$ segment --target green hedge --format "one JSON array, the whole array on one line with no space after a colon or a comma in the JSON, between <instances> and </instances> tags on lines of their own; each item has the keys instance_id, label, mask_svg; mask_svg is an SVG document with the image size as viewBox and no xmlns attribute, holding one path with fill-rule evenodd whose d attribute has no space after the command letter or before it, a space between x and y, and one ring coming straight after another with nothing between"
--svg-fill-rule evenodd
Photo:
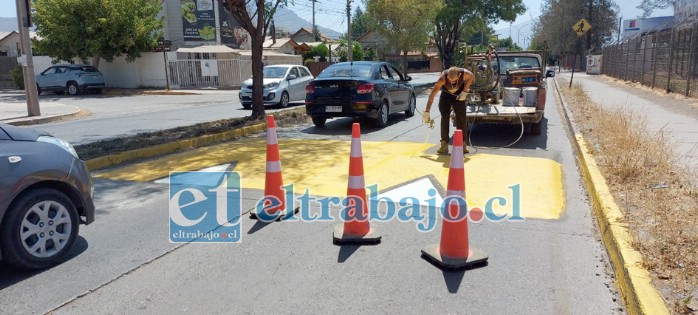
<instances>
[{"instance_id":1,"label":"green hedge","mask_svg":"<svg viewBox=\"0 0 698 315\"><path fill-rule=\"evenodd\" d=\"M13 80L17 86L21 89L24 89L24 80L22 66L21 64L17 64L10 72L10 75Z\"/></svg>"}]
</instances>

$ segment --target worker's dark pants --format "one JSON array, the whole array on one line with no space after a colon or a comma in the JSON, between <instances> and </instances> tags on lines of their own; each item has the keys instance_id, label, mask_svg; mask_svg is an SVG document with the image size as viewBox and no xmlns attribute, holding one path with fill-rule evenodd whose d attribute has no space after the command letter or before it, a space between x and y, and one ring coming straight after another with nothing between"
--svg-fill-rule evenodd
<instances>
[{"instance_id":1,"label":"worker's dark pants","mask_svg":"<svg viewBox=\"0 0 698 315\"><path fill-rule=\"evenodd\" d=\"M450 112L452 107L456 117L456 128L463 131L463 142L465 146L467 143L467 134L466 109L465 101L457 101L455 95L442 91L439 100L439 109L441 117L441 141L445 141L448 142L450 137L449 129L450 123Z\"/></svg>"}]
</instances>

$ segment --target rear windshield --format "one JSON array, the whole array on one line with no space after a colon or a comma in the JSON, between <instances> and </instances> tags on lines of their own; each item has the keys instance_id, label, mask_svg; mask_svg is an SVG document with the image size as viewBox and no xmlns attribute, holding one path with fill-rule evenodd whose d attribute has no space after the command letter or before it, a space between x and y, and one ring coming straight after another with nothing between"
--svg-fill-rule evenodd
<instances>
[{"instance_id":1,"label":"rear windshield","mask_svg":"<svg viewBox=\"0 0 698 315\"><path fill-rule=\"evenodd\" d=\"M92 72L98 72L98 71L95 67L91 66L77 66L72 68L71 67L71 71L75 71Z\"/></svg>"},{"instance_id":2,"label":"rear windshield","mask_svg":"<svg viewBox=\"0 0 698 315\"><path fill-rule=\"evenodd\" d=\"M318 76L318 78L329 77L353 77L370 78L372 65L368 64L353 64L348 63L346 64L338 64L332 65L327 68L321 72Z\"/></svg>"},{"instance_id":3,"label":"rear windshield","mask_svg":"<svg viewBox=\"0 0 698 315\"><path fill-rule=\"evenodd\" d=\"M539 63L537 58L533 57L526 57L521 56L521 57L499 57L500 66L502 69L501 73L508 71L515 70L523 69L540 68L541 66ZM496 66L496 59L494 59L494 63Z\"/></svg>"}]
</instances>

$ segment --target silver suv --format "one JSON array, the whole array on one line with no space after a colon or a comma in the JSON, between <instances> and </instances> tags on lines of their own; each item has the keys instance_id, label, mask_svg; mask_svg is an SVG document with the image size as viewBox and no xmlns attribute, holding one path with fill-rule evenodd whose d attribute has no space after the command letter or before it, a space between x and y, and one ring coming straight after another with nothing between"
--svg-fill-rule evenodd
<instances>
[{"instance_id":1,"label":"silver suv","mask_svg":"<svg viewBox=\"0 0 698 315\"><path fill-rule=\"evenodd\" d=\"M71 95L76 95L82 91L90 91L98 95L105 86L104 76L95 67L88 65L59 64L49 67L40 74L36 76L37 89L39 94L43 91L53 91L61 94L65 92Z\"/></svg>"}]
</instances>

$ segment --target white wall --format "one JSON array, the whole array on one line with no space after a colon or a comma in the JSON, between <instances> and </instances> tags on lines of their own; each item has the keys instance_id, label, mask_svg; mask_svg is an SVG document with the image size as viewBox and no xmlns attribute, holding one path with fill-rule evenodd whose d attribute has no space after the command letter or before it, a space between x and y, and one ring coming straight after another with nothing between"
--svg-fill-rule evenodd
<instances>
[{"instance_id":1,"label":"white wall","mask_svg":"<svg viewBox=\"0 0 698 315\"><path fill-rule=\"evenodd\" d=\"M103 60L100 61L99 70L104 74L106 87L127 88L152 87L166 87L164 60L163 53L142 53L140 58L130 63L126 62L125 56L118 57L113 62L109 63ZM175 58L169 55L168 58Z\"/></svg>"},{"instance_id":2,"label":"white wall","mask_svg":"<svg viewBox=\"0 0 698 315\"><path fill-rule=\"evenodd\" d=\"M125 56L117 57L114 61L110 63L102 59L99 66L99 71L104 75L106 87L115 88L166 87L164 60L162 53L149 53L142 53L142 57L130 63L125 61ZM34 56L33 59L35 74L39 74L52 65L52 59L47 56ZM175 52L167 56L172 60L176 60ZM60 61L57 63L70 63L65 61ZM80 61L76 60L74 63L78 64Z\"/></svg>"},{"instance_id":3,"label":"white wall","mask_svg":"<svg viewBox=\"0 0 698 315\"><path fill-rule=\"evenodd\" d=\"M118 57L111 63L101 59L99 66L99 71L104 75L106 87L111 88L149 88L153 87L162 88L166 87L166 79L163 52L149 52L147 53L142 53L140 58L130 63L126 62L125 56ZM276 53L266 52L263 61L265 65L279 64L295 64L302 65L302 55L288 55ZM39 74L52 65L52 58L45 56L35 56L33 59L35 74ZM239 58L242 63L251 60L251 54L247 53L242 53L236 60ZM177 60L177 52L168 52L167 57L170 62ZM243 74L242 79L249 77L252 73L248 66L242 69ZM61 60L59 63L70 63ZM80 61L76 60L74 63L78 64Z\"/></svg>"}]
</instances>

